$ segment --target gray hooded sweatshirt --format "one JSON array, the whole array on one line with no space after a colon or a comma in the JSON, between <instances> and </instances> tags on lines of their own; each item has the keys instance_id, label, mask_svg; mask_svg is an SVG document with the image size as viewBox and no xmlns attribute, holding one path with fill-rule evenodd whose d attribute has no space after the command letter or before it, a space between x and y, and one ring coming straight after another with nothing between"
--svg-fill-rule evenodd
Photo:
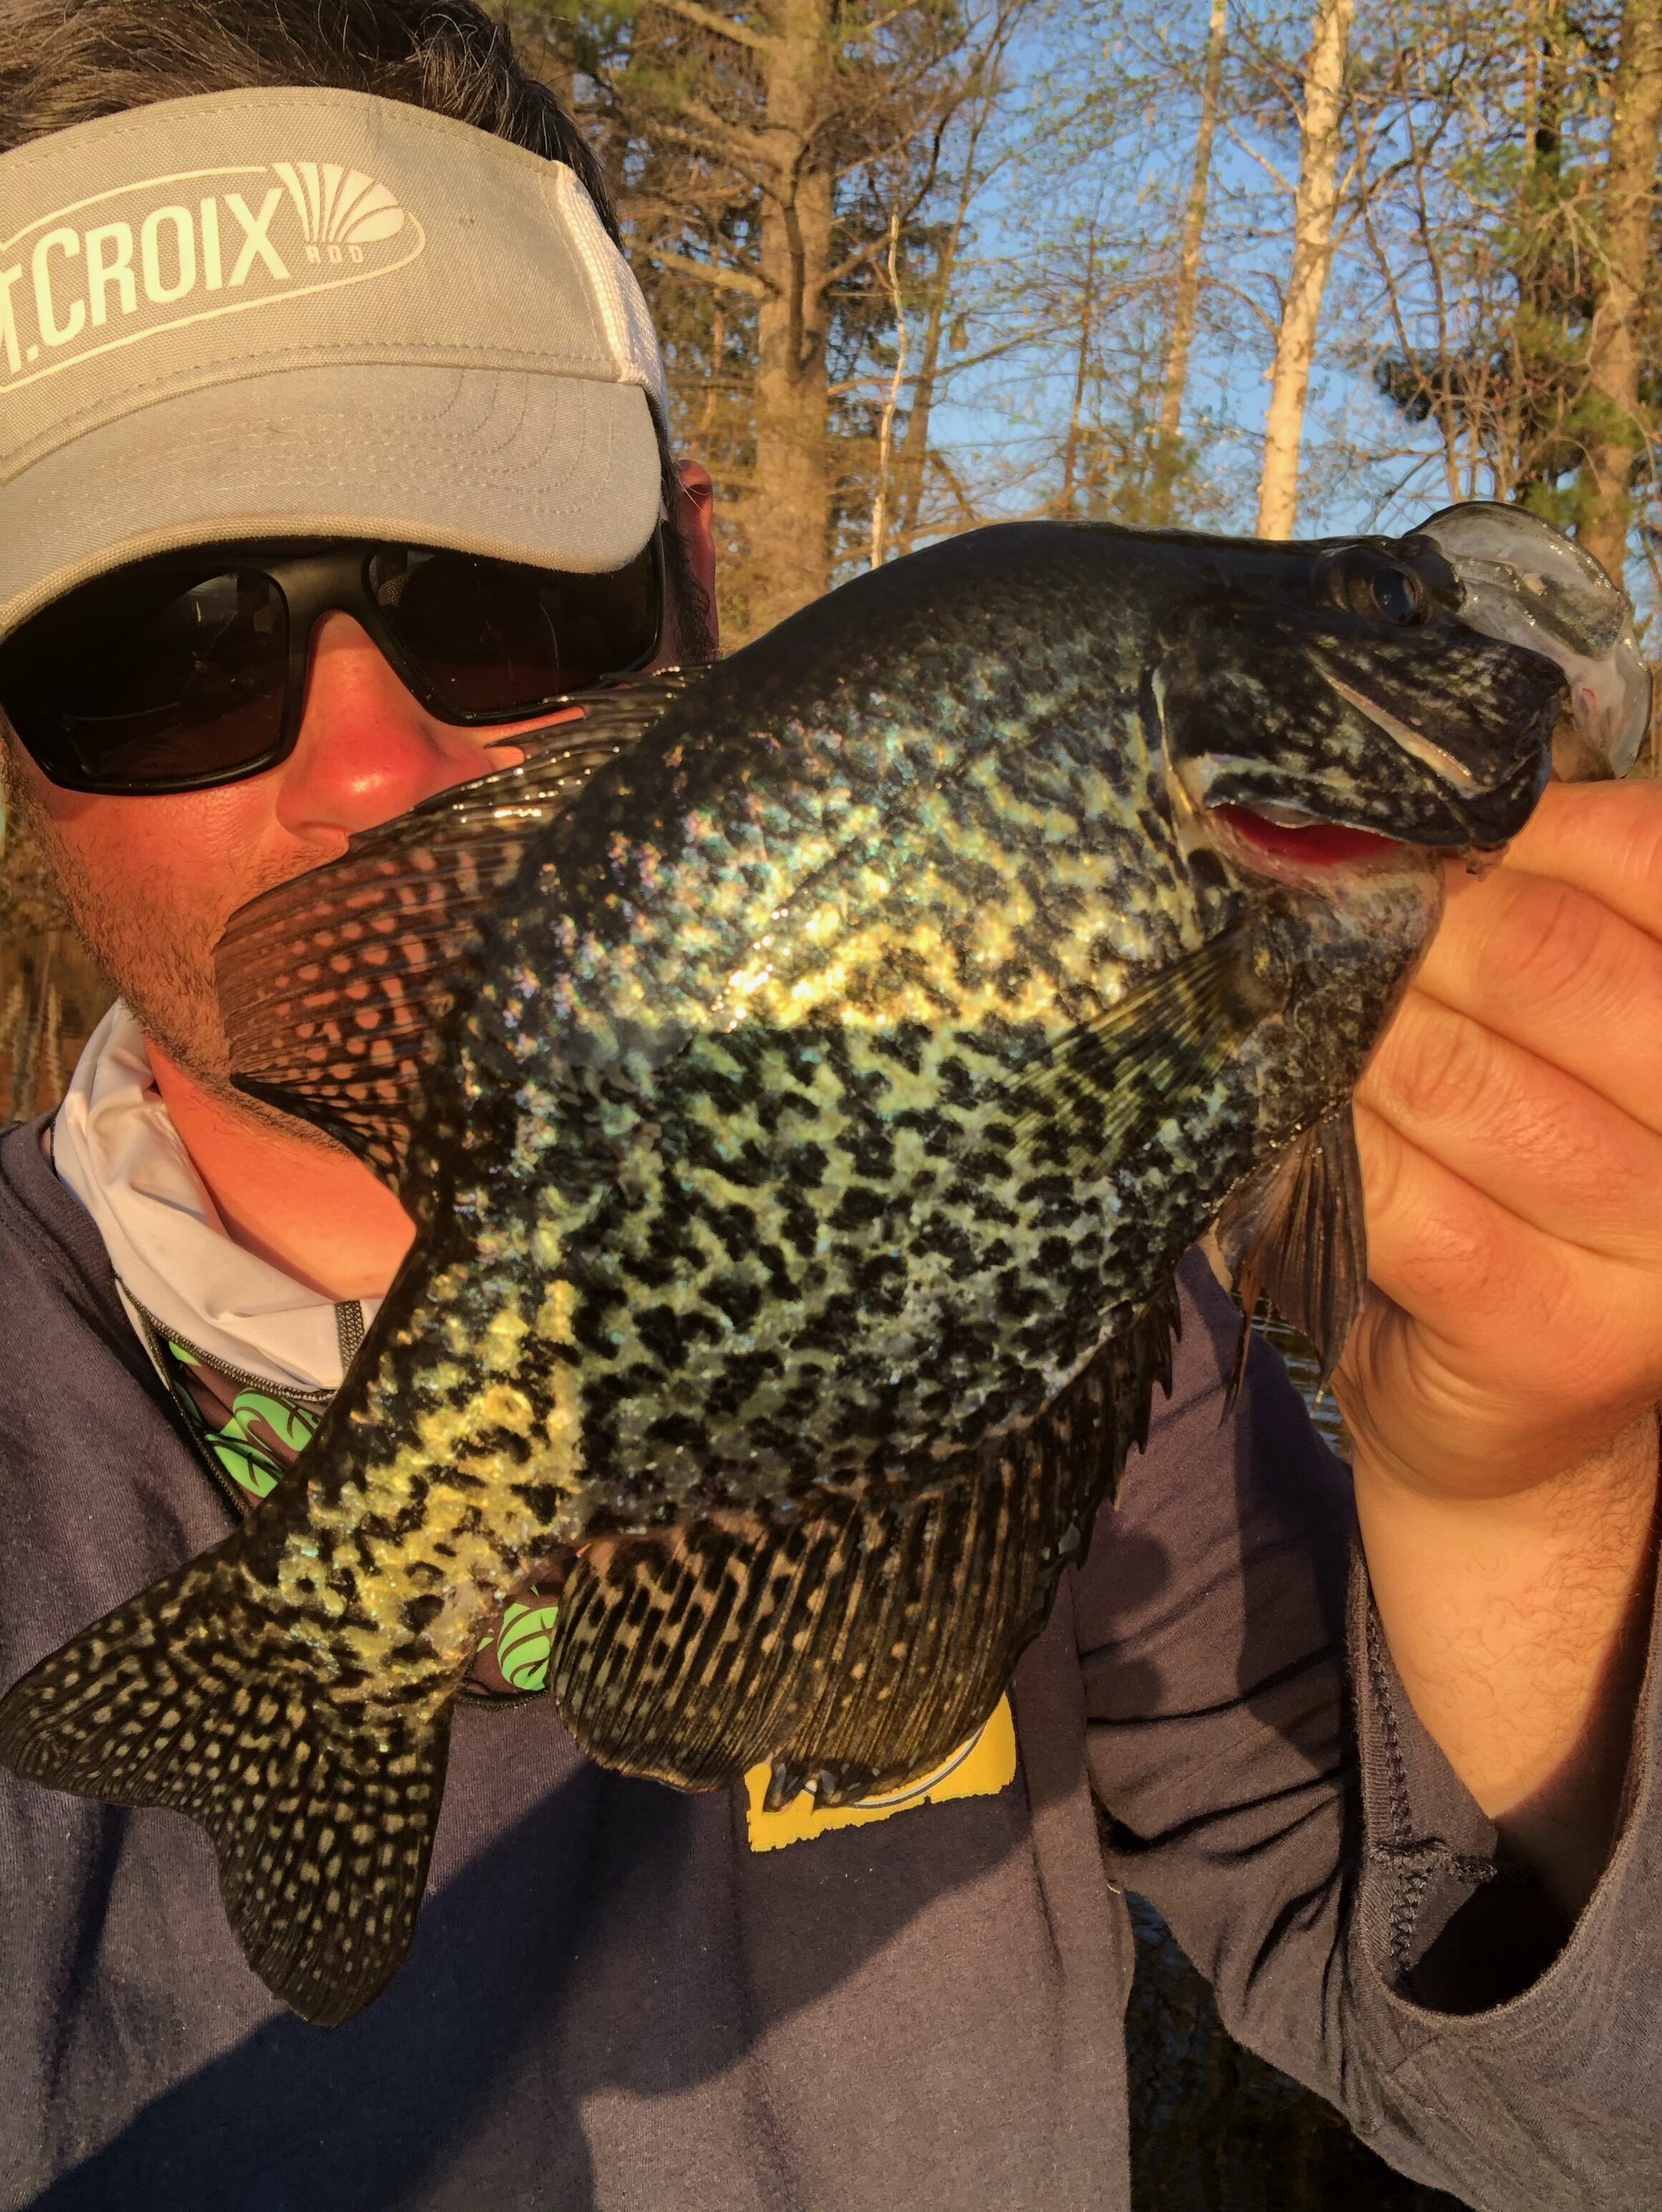
<instances>
[{"instance_id":1,"label":"gray hooded sweatshirt","mask_svg":"<svg viewBox=\"0 0 1662 2212\"><path fill-rule=\"evenodd\" d=\"M1654 1780L1657 1692L1647 1686L1624 1831L1598 1892L1568 1935L1496 1856L1494 1832L1414 1719L1373 1623L1345 1482L1272 1354L1256 1352L1233 1413L1221 1417L1239 1320L1201 1264L1188 1262L1174 1390L1013 1686L1016 1772L1004 1786L763 1851L752 1845L743 1791L695 1796L601 1770L576 1750L548 1700L460 1714L427 1897L409 1960L387 1991L346 2027L323 2031L289 2015L247 1970L225 1923L206 1837L177 1814L117 1809L0 1777L0 2206L13 2212L1123 2212L1129 2201L1123 2015L1134 1960L1123 1887L1150 1897L1209 1981L1233 2033L1332 2100L1385 2158L1487 2212L1653 2207L1662 2201L1662 1830ZM42 1155L38 1122L0 1139L0 1686L148 1582L228 1534L234 1516L124 1315L98 1233Z\"/></svg>"}]
</instances>

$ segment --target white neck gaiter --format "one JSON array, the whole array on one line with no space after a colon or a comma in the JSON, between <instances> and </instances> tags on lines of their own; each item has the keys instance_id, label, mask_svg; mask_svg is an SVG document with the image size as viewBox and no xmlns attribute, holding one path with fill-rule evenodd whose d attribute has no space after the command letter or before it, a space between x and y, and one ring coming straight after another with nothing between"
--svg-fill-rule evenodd
<instances>
[{"instance_id":1,"label":"white neck gaiter","mask_svg":"<svg viewBox=\"0 0 1662 2212\"><path fill-rule=\"evenodd\" d=\"M242 1370L283 1390L333 1391L343 1381L342 1332L337 1304L232 1242L156 1091L143 1034L131 1012L119 1000L96 1028L82 1052L52 1127L56 1172L93 1216L123 1291L167 1332L232 1373ZM382 1302L361 1302L366 1327Z\"/></svg>"}]
</instances>

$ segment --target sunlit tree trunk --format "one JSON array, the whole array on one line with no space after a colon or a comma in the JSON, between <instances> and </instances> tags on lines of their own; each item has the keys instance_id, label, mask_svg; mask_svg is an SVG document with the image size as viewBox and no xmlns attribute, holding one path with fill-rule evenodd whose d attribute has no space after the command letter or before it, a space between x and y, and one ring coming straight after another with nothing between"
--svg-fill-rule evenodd
<instances>
[{"instance_id":1,"label":"sunlit tree trunk","mask_svg":"<svg viewBox=\"0 0 1662 2212\"><path fill-rule=\"evenodd\" d=\"M1519 307L1512 337L1513 370L1506 429L1495 465L1495 496L1522 501L1556 483L1556 462L1569 394L1564 373L1574 345L1562 264L1564 226L1563 125L1571 29L1561 0L1524 0L1524 163L1521 198L1511 229L1515 243L1514 267Z\"/></svg>"},{"instance_id":2,"label":"sunlit tree trunk","mask_svg":"<svg viewBox=\"0 0 1662 2212\"><path fill-rule=\"evenodd\" d=\"M1596 270L1594 305L1589 337L1588 383L1595 405L1591 434L1586 441L1579 540L1618 581L1623 575L1631 509L1630 488L1635 465L1647 446L1646 428L1641 413L1641 325L1651 283L1653 222L1662 116L1662 0L1627 0L1622 10L1617 64L1613 88L1607 163L1602 193L1602 252Z\"/></svg>"},{"instance_id":3,"label":"sunlit tree trunk","mask_svg":"<svg viewBox=\"0 0 1662 2212\"><path fill-rule=\"evenodd\" d=\"M1030 0L1000 0L995 15L974 60L966 130L958 172L953 211L937 246L932 279L926 295L920 344L905 426L895 465L894 516L891 550L903 556L914 549L929 460L929 430L941 373L941 358L959 258L972 203L990 173L982 157L983 137L1000 103L1004 62L1012 40L1030 8Z\"/></svg>"},{"instance_id":4,"label":"sunlit tree trunk","mask_svg":"<svg viewBox=\"0 0 1662 2212\"><path fill-rule=\"evenodd\" d=\"M898 206L892 211L886 274L896 324L896 360L880 410L871 527L869 564L873 568L884 565L888 558L892 512L891 485L894 423L906 372L908 345L906 308L899 282L898 257L901 228Z\"/></svg>"},{"instance_id":5,"label":"sunlit tree trunk","mask_svg":"<svg viewBox=\"0 0 1662 2212\"><path fill-rule=\"evenodd\" d=\"M1084 279L1080 295L1078 335L1068 427L1062 453L1062 476L1055 512L1063 519L1071 517L1079 485L1084 438L1084 412L1096 334L1097 295L1097 227L1094 215L1088 234Z\"/></svg>"},{"instance_id":6,"label":"sunlit tree trunk","mask_svg":"<svg viewBox=\"0 0 1662 2212\"><path fill-rule=\"evenodd\" d=\"M764 289L758 305L755 489L740 507L754 581L749 628L763 629L829 588L831 495L828 446L827 289L833 228L833 181L828 163L815 158L814 139L823 118L834 62L831 0L777 0L769 34L757 48L764 88L764 114L758 138L762 192L757 270Z\"/></svg>"},{"instance_id":7,"label":"sunlit tree trunk","mask_svg":"<svg viewBox=\"0 0 1662 2212\"><path fill-rule=\"evenodd\" d=\"M1205 70L1191 181L1185 212L1172 327L1163 381L1160 422L1150 503L1150 520L1162 526L1171 519L1172 489L1180 464L1182 419L1190 355L1196 319L1211 161L1218 116L1227 27L1227 0L1212 0Z\"/></svg>"},{"instance_id":8,"label":"sunlit tree trunk","mask_svg":"<svg viewBox=\"0 0 1662 2212\"><path fill-rule=\"evenodd\" d=\"M892 542L893 552L904 556L913 550L919 524L928 456L929 430L938 379L950 286L950 264L937 270L929 297L917 368L905 426L895 465L895 518Z\"/></svg>"},{"instance_id":9,"label":"sunlit tree trunk","mask_svg":"<svg viewBox=\"0 0 1662 2212\"><path fill-rule=\"evenodd\" d=\"M1266 428L1257 528L1261 536L1279 539L1291 535L1296 520L1300 447L1319 313L1332 255L1345 64L1355 0L1318 0L1303 84L1300 170L1295 195L1292 265L1279 326Z\"/></svg>"},{"instance_id":10,"label":"sunlit tree trunk","mask_svg":"<svg viewBox=\"0 0 1662 2212\"><path fill-rule=\"evenodd\" d=\"M971 128L953 218L940 247L929 290L919 355L906 423L895 466L895 525L892 535L893 550L903 556L912 551L918 527L928 457L929 430L941 369L941 358L959 246L977 183L976 157L988 102L983 101L983 112Z\"/></svg>"},{"instance_id":11,"label":"sunlit tree trunk","mask_svg":"<svg viewBox=\"0 0 1662 2212\"><path fill-rule=\"evenodd\" d=\"M861 549L849 458L868 453L872 368L891 331L880 278L891 226L871 219L892 202L901 210L897 262L914 310L904 379L887 414L890 452L880 531L890 551L909 545L916 528L926 460L950 483L951 467L927 451L957 239L986 164L974 158L977 136L1007 89L1000 71L1017 25L1041 0L508 0L515 15L534 18L571 71L584 119L608 155L634 259L658 323L671 373L673 435L694 444L716 483L725 636L738 643L819 594ZM958 216L942 228L954 196L940 165L963 143L960 118L972 125Z\"/></svg>"}]
</instances>

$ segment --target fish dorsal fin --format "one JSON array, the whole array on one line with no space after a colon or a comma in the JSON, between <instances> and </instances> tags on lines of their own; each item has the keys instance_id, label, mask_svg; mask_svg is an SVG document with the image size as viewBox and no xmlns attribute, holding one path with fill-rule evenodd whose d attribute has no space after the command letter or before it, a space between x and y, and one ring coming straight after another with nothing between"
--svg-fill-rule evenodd
<instances>
[{"instance_id":1,"label":"fish dorsal fin","mask_svg":"<svg viewBox=\"0 0 1662 2212\"><path fill-rule=\"evenodd\" d=\"M675 671L630 687L574 697L583 716L511 739L525 760L438 794L404 815L353 837L341 858L274 888L234 914L217 949L217 981L235 1087L325 1129L397 1185L429 1042L472 975L484 919L516 874L531 840L570 805L593 775L648 732L702 672Z\"/></svg>"},{"instance_id":2,"label":"fish dorsal fin","mask_svg":"<svg viewBox=\"0 0 1662 2212\"><path fill-rule=\"evenodd\" d=\"M1217 1243L1249 1319L1262 1295L1309 1342L1317 1355L1321 1388L1325 1389L1367 1294L1367 1256L1362 1186L1349 1101L1276 1152L1231 1194L1215 1223Z\"/></svg>"},{"instance_id":3,"label":"fish dorsal fin","mask_svg":"<svg viewBox=\"0 0 1662 2212\"><path fill-rule=\"evenodd\" d=\"M1081 1023L1014 1077L1008 1095L1018 1132L1030 1141L1037 1157L1069 1172L1109 1157L1140 1113L1182 1092L1223 1052L1284 1004L1285 990L1261 951L1257 921L1250 917L1157 970L1112 1006Z\"/></svg>"}]
</instances>

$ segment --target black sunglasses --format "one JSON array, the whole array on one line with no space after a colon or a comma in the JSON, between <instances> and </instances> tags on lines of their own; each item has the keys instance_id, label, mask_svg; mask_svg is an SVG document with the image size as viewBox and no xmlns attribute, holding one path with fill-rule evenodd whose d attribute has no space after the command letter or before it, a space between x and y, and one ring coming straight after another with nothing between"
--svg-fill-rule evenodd
<instances>
[{"instance_id":1,"label":"black sunglasses","mask_svg":"<svg viewBox=\"0 0 1662 2212\"><path fill-rule=\"evenodd\" d=\"M658 533L625 568L601 575L558 572L428 546L355 541L263 541L219 544L143 559L80 586L36 615L0 646L0 705L30 756L55 785L93 793L165 793L227 783L272 768L291 751L300 730L313 627L324 612L340 610L357 618L417 700L442 721L494 725L533 718L569 694L646 667L659 650L664 595L661 544Z\"/></svg>"}]
</instances>

